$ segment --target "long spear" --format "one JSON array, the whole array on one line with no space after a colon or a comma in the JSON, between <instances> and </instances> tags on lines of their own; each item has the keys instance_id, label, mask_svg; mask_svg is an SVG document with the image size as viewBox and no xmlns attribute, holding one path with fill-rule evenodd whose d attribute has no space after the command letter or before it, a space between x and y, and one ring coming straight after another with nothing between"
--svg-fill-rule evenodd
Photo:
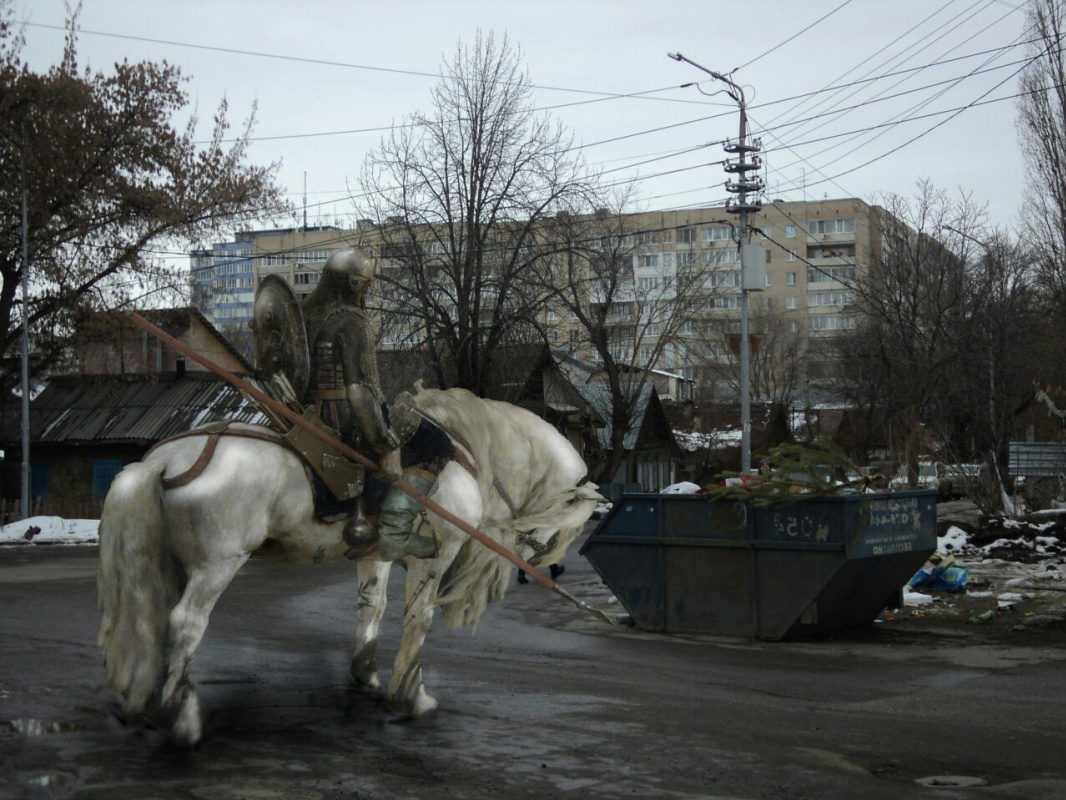
<instances>
[{"instance_id":1,"label":"long spear","mask_svg":"<svg viewBox=\"0 0 1066 800\"><path fill-rule=\"evenodd\" d=\"M372 471L378 471L379 467L375 462L333 437L288 407L188 347L135 312L130 312L130 319L141 328L157 337L172 348L205 367L268 408L304 429L325 443L335 448L347 457ZM591 606L560 587L556 582L467 522L420 493L401 478L391 484L419 502L422 507L451 523L462 531L509 561L546 586L578 607L609 624L614 623L605 612Z\"/></svg>"}]
</instances>

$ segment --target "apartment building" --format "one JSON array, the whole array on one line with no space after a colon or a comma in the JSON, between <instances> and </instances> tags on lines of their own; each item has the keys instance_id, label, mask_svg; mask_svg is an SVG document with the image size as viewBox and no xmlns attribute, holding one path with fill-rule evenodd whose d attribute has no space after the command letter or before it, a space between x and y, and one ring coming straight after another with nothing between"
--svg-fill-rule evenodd
<instances>
[{"instance_id":1,"label":"apartment building","mask_svg":"<svg viewBox=\"0 0 1066 800\"><path fill-rule=\"evenodd\" d=\"M318 282L325 262L333 251L350 245L352 232L331 226L280 229L238 233L234 241L213 244L211 248L191 252L190 276L192 302L216 327L223 329L233 324L243 325L251 320L256 288L263 277L270 274L279 274L292 285L299 296L310 292Z\"/></svg>"},{"instance_id":2,"label":"apartment building","mask_svg":"<svg viewBox=\"0 0 1066 800\"><path fill-rule=\"evenodd\" d=\"M617 358L677 374L695 384L697 396L728 400L738 395L738 356L741 309L741 261L734 227L736 220L723 206L628 215L622 245L632 249L633 269L631 293L616 293L608 311ZM854 280L881 251L880 209L853 197L803 202L766 202L761 211L748 217L755 231L749 242L761 248L764 271L757 290L747 292L753 353L753 397L764 400L805 397L834 378L837 360L832 345L834 337L856 326ZM546 310L546 321L553 344L569 344L580 359L595 360L579 329L565 310ZM672 322L649 307L663 305L686 306ZM661 329L670 328L669 341L658 340Z\"/></svg>"},{"instance_id":3,"label":"apartment building","mask_svg":"<svg viewBox=\"0 0 1066 800\"><path fill-rule=\"evenodd\" d=\"M641 366L679 375L695 383L697 396L724 398L736 396L741 294L741 267L734 226L737 218L719 207L640 213L612 218L620 248L632 262L629 291L615 294L608 310L617 335L618 355ZM766 202L761 211L748 217L756 231L749 242L762 248L765 275L758 290L747 292L753 348L753 397L772 400L815 387L833 375L832 337L855 326L853 281L881 250L880 209L853 197L801 202ZM374 227L362 222L355 231L331 227L241 233L235 239L192 254L191 277L195 304L218 326L250 320L255 287L266 274L282 274L301 295L315 287L330 252L358 243L389 268L391 253L374 252ZM547 307L541 318L553 346L568 346L578 358L595 363L587 335L565 309ZM640 305L653 297L657 306L685 303L684 319L665 341L658 341L658 322L642 325ZM595 281L589 283L590 302L597 302Z\"/></svg>"}]
</instances>

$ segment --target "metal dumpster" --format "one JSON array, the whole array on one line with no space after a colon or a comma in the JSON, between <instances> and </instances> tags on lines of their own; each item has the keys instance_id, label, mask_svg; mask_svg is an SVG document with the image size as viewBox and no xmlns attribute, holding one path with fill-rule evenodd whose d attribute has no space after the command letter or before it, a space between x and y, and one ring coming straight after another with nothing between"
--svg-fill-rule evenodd
<instances>
[{"instance_id":1,"label":"metal dumpster","mask_svg":"<svg viewBox=\"0 0 1066 800\"><path fill-rule=\"evenodd\" d=\"M762 506L749 502L715 501L700 495L623 494L580 549L642 630L676 633L706 633L777 640L809 636L867 624L896 599L901 588L936 549L936 490L918 490L887 493L825 495Z\"/></svg>"}]
</instances>

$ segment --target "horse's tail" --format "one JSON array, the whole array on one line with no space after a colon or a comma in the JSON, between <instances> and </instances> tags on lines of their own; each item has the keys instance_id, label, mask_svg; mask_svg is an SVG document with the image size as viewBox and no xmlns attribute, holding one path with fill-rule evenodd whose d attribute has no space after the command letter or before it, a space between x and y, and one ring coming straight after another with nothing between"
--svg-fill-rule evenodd
<instances>
[{"instance_id":1,"label":"horse's tail","mask_svg":"<svg viewBox=\"0 0 1066 800\"><path fill-rule=\"evenodd\" d=\"M103 506L99 530L98 608L103 613L97 641L104 657L107 685L124 699L123 711L131 716L143 711L155 692L163 674L170 613L178 601L182 590L183 572L169 550L163 528L163 491L161 477L165 464L146 464L142 462L129 465L115 478Z\"/></svg>"}]
</instances>

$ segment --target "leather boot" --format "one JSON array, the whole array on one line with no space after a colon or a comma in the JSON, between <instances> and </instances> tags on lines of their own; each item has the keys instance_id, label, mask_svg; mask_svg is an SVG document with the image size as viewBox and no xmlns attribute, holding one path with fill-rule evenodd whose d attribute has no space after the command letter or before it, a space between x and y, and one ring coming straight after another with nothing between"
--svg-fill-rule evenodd
<instances>
[{"instance_id":1,"label":"leather boot","mask_svg":"<svg viewBox=\"0 0 1066 800\"><path fill-rule=\"evenodd\" d=\"M389 488L378 516L379 554L383 561L397 561L408 557L421 558L436 557L438 548L435 538L425 538L415 533L414 528L421 507L418 501L396 488ZM404 472L403 479L422 495L428 494L435 480L428 472Z\"/></svg>"}]
</instances>

